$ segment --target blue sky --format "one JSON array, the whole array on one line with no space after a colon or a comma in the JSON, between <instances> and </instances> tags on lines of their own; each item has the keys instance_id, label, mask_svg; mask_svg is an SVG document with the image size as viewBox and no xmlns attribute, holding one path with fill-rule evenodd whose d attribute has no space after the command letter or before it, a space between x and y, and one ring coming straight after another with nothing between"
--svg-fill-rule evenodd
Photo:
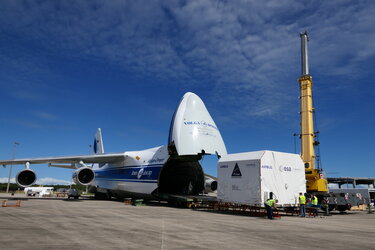
<instances>
[{"instance_id":1,"label":"blue sky","mask_svg":"<svg viewBox=\"0 0 375 250\"><path fill-rule=\"evenodd\" d=\"M375 87L373 74L375 67L375 3L370 1L256 1L34 1L2 0L0 7L0 159L11 159L14 141L20 142L16 150L16 158L87 154L97 127L102 127L105 150L109 152L139 150L166 144L171 117L181 97L189 90L202 98L221 131L229 154L263 149L295 153L294 133L299 133L299 109L300 43L299 32L308 30L310 38L309 49L310 71L313 77L314 104L317 114L317 124L320 134L322 166L329 176L375 177L375 129ZM70 181L71 171L64 169L48 168L42 165L33 167L43 184L60 180ZM216 164L211 156L204 160L204 170L216 176ZM8 169L0 168L0 180L8 176ZM17 166L13 174L24 167Z\"/></svg>"}]
</instances>

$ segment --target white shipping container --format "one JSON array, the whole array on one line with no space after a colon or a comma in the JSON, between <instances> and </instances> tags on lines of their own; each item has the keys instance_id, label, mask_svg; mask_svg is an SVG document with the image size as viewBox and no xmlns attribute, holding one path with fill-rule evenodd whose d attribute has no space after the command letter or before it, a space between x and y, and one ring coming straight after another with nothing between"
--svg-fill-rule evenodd
<instances>
[{"instance_id":1,"label":"white shipping container","mask_svg":"<svg viewBox=\"0 0 375 250\"><path fill-rule=\"evenodd\" d=\"M218 166L218 187L217 196L220 201L239 203L250 205L258 205L263 206L265 201L269 198L270 191L273 193L273 198L278 199L278 205L288 206L291 205L297 205L299 193L306 193L305 171L303 162L300 155L273 151L256 151L251 152L223 155L219 161Z\"/></svg>"}]
</instances>

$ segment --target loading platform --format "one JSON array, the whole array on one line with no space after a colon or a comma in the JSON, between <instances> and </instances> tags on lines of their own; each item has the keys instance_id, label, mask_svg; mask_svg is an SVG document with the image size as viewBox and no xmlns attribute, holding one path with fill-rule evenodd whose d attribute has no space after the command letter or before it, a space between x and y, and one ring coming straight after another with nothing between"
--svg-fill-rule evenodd
<instances>
[{"instance_id":1,"label":"loading platform","mask_svg":"<svg viewBox=\"0 0 375 250\"><path fill-rule=\"evenodd\" d=\"M252 205L242 204L230 202L225 202L218 200L216 196L202 195L179 195L163 193L164 194L158 194L158 198L163 200L167 200L169 204L178 207L190 208L195 210L208 211L212 211L242 215L252 216L257 217L265 217L267 213L264 206L256 205ZM291 206L289 207L279 207L273 210L273 216L276 218L281 218L281 216L288 216L299 215L299 206ZM306 209L306 216L311 217L315 217L316 208L307 206Z\"/></svg>"},{"instance_id":2,"label":"loading platform","mask_svg":"<svg viewBox=\"0 0 375 250\"><path fill-rule=\"evenodd\" d=\"M159 199L168 201L169 204L180 207L193 208L202 203L213 202L213 203L217 202L217 198L213 196L205 195L180 195L164 193L159 193L157 196Z\"/></svg>"}]
</instances>

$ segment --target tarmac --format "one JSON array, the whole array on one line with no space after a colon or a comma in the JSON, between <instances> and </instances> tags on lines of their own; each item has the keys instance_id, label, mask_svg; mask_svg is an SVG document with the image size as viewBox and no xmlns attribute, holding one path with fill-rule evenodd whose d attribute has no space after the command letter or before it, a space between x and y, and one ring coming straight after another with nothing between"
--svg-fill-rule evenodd
<instances>
[{"instance_id":1,"label":"tarmac","mask_svg":"<svg viewBox=\"0 0 375 250\"><path fill-rule=\"evenodd\" d=\"M0 249L341 249L374 249L375 214L369 214L365 211L355 211L326 217L322 216L315 218L303 218L296 216L284 216L280 219L270 220L263 218L179 208L169 207L164 203L148 203L144 206L125 205L122 201L102 201L82 199L77 200L57 199L35 199L31 198L22 200L20 207L0 207ZM0 194L0 201L11 198ZM16 201L9 200L7 204L12 204Z\"/></svg>"}]
</instances>

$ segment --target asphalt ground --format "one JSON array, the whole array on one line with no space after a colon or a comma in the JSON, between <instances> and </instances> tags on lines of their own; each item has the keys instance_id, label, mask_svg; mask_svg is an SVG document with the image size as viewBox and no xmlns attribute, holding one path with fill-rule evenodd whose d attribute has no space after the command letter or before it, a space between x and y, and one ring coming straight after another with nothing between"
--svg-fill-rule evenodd
<instances>
[{"instance_id":1,"label":"asphalt ground","mask_svg":"<svg viewBox=\"0 0 375 250\"><path fill-rule=\"evenodd\" d=\"M263 218L169 207L165 204L151 203L144 206L131 206L118 201L75 200L59 199L26 199L21 201L21 207L0 207L0 249L375 249L375 214L367 214L367 212L350 212L346 214L337 214L328 217L304 218L293 216L285 216L280 219L270 220ZM16 201L8 201L9 205Z\"/></svg>"}]
</instances>

